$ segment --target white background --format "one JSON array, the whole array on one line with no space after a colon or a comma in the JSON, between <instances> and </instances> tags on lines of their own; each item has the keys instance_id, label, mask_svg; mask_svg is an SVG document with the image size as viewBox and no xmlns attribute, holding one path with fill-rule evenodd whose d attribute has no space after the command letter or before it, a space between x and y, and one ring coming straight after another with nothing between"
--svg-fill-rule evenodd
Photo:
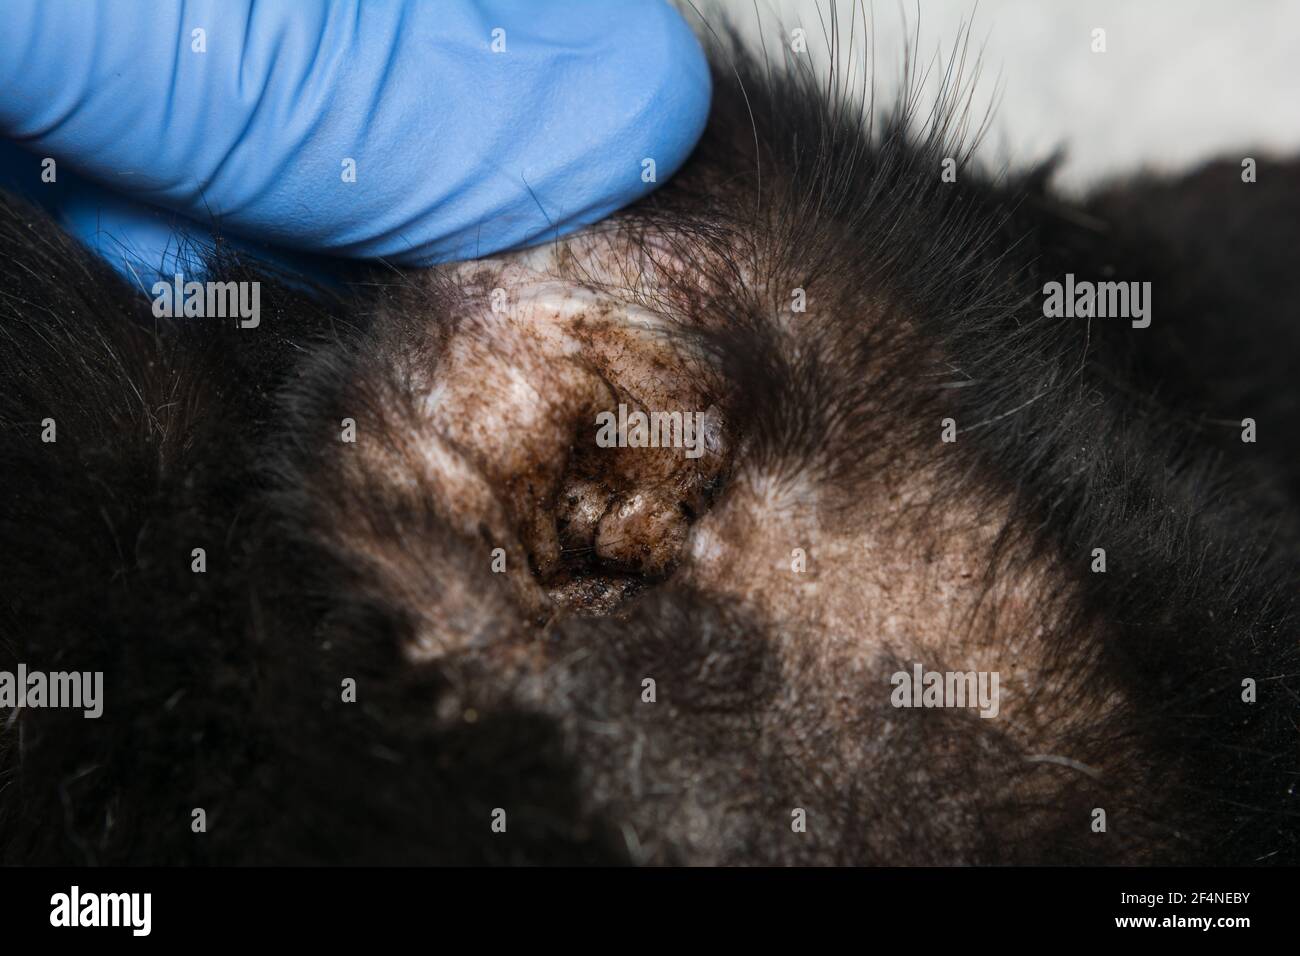
<instances>
[{"instance_id":1,"label":"white background","mask_svg":"<svg viewBox=\"0 0 1300 956\"><path fill-rule=\"evenodd\" d=\"M976 101L981 109L996 96L998 107L979 157L992 165L1020 167L1050 154L1059 145L1068 149L1057 184L1076 191L1107 177L1145 168L1175 172L1212 157L1300 153L1300 0L981 0L906 0L865 4L824 0L760 0L757 13L751 0L723 0L719 5L756 44L761 33L771 51L793 26L803 26L814 63L821 70L829 63L822 29L837 15L845 39L852 19L856 22L855 71L862 72L863 6L873 25L876 88L896 89L903 45L920 24L919 58L927 63L941 50L945 63L964 24L972 26L968 62L982 58ZM1107 53L1091 53L1092 29L1106 29Z\"/></svg>"}]
</instances>

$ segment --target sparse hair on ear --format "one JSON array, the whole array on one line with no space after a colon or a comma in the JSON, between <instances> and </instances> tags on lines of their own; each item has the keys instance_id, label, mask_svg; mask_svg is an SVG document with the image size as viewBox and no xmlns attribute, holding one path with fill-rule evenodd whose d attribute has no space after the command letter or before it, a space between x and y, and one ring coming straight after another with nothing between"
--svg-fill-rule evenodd
<instances>
[{"instance_id":1,"label":"sparse hair on ear","mask_svg":"<svg viewBox=\"0 0 1300 956\"><path fill-rule=\"evenodd\" d=\"M1058 815L1007 795L1024 757L1002 736L959 714L890 739L896 768L922 758L943 795L958 794L985 831L973 836L928 813L906 773L852 776L814 706L795 727L764 723L788 680L816 689L814 661L782 669L775 636L745 608L669 581L616 620L566 619L546 637L578 650L552 666L544 689L480 645L416 667L399 652L417 624L409 602L424 599L451 623L506 637L528 630L485 572L466 571L470 543L416 488L405 498L347 478L320 438L345 412L399 430L405 411L395 355L427 341L429 320L447 312L456 289L383 272L342 296L305 290L222 250L211 257L213 277L262 281L262 322L255 336L227 326L154 319L147 300L40 214L0 194L0 615L0 668L62 665L105 673L105 715L95 722L54 710L19 712L0 732L0 863L297 863L926 862L1296 862L1296 797L1295 456L1284 452L1231 462L1214 423L1255 405L1295 419L1294 391L1273 364L1241 369L1218 343L1227 309L1257 356L1296 303L1295 269L1277 269L1267 243L1296 241L1297 165L1278 163L1247 202L1253 230L1227 233L1210 171L1173 184L1120 183L1078 208L1051 194L1050 167L991 177L974 161L968 78L955 68L932 113L919 110L916 69L889 110L794 63L758 58L719 25L710 40L716 98L703 142L674 180L607 225L633 248L621 293L671 319L683 353L713 377L748 458L775 473L851 493L902 466L934 466L942 453L924 430L946 414L961 422L961 466L936 467L930 514L953 502L1010 501L1018 535L993 556L1012 563L1050 552L1085 554L1101 539L1118 574L1076 576L1056 613L1060 638L1097 634L1096 671L1128 695L1127 725L1104 724L1088 747L1138 741L1162 790L1122 795L1143 819L1104 847L1060 823L1098 790L1082 780ZM1100 270L1155 282L1170 311L1142 334L1045 319L1040 294L1050 276ZM428 570L428 582L405 592L341 549L331 531L345 521ZM758 839L800 785L831 807L821 836L795 843ZM637 682L649 664L687 689L673 720L639 706ZM509 793L511 840L494 839L487 820ZM799 734L811 764L791 763L771 734ZM1271 689L1245 708L1237 691L1246 676ZM795 330L788 315L795 287L813 303ZM191 807L208 808L209 832L197 838L187 826ZM356 679L359 704L337 706L342 679ZM638 285L639 263L656 263L663 284ZM59 442L42 445L38 422L55 418ZM193 575L187 555L204 546L209 570ZM846 705L852 734L875 713ZM955 184L940 179L946 157L963 170ZM978 742L954 756L951 739Z\"/></svg>"}]
</instances>

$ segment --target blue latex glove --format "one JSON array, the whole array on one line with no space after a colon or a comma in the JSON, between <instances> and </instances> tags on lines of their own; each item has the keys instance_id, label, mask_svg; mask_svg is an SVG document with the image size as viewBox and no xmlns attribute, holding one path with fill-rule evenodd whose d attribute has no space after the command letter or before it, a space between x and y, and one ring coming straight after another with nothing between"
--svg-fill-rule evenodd
<instances>
[{"instance_id":1,"label":"blue latex glove","mask_svg":"<svg viewBox=\"0 0 1300 956\"><path fill-rule=\"evenodd\" d=\"M181 227L203 238L207 226L300 250L417 265L464 259L547 240L602 218L656 187L642 175L649 158L661 183L684 161L703 129L711 93L706 61L690 29L664 0L173 0L4 0L0 40L0 135L20 145L0 156L3 184L47 203L66 227L126 272L148 267L169 275ZM57 160L57 184L41 182L43 156Z\"/></svg>"}]
</instances>

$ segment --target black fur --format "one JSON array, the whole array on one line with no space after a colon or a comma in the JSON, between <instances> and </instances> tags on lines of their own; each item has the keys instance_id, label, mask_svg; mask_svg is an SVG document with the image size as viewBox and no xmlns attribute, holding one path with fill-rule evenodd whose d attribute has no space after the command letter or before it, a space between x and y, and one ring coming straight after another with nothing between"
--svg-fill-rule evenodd
<instances>
[{"instance_id":1,"label":"black fur","mask_svg":"<svg viewBox=\"0 0 1300 956\"><path fill-rule=\"evenodd\" d=\"M254 333L224 322L154 320L147 302L35 211L0 196L0 581L0 666L104 671L105 717L32 709L8 719L0 743L0 860L6 863L913 862L1296 862L1297 734L1295 390L1284 373L1298 286L1283 251L1295 248L1300 166L1261 163L1258 184L1242 185L1235 164L1214 165L1180 181L1123 183L1076 209L1052 196L1046 170L999 181L971 164L958 81L929 125L903 105L867 133L861 104L825 92L799 68L772 71L723 41L715 46L715 107L704 141L679 177L617 222L632 236L669 230L692 276L647 304L672 314L726 316L707 333L683 319L680 333L703 344L748 461L841 490L870 487L903 450L943 476L919 522L957 501L1011 500L1014 516L988 574L1013 574L1049 552L1078 558L1055 613L1061 640L1096 633L1096 648L1059 654L1082 713L1098 708L1095 687L1120 687L1131 705L1074 742L1106 768L1106 779L1055 782L1050 805L1035 806L1007 783L1028 772L1011 742L959 714L902 732L869 761L862 756L878 709L863 704L836 728L819 702L792 724L778 705L784 691L825 685L817 659L781 668L777 637L749 610L667 580L612 618L561 618L539 638L508 602L434 496L358 484L334 445L338 419L351 414L402 452L402 357L428 347L430 318L456 314L458 290L383 274L343 295L304 290L218 249L215 275L262 280L262 326ZM1156 317L1150 330L1042 318L1042 283L1065 273L1154 281ZM484 596L473 614L495 642L414 666L398 652L423 614L457 627L462 589ZM360 527L414 575L403 592L338 545L338 527ZM817 303L805 353L794 357L774 318L798 285ZM540 693L502 646L561 648ZM649 667L678 692L670 709L649 715L636 705L637 679ZM789 839L792 792L831 822L804 841ZM1098 803L1118 807L1108 841L1088 833L1085 814ZM1260 444L1240 444L1232 420L1258 418ZM1104 541L1112 573L1088 575L1088 553ZM509 838L488 831L490 811L510 806ZM939 446L938 420L956 417L962 441ZM339 705L341 677L361 685L359 704ZM940 182L940 160L961 159L958 183ZM190 549L207 548L208 573L190 573ZM1241 703L1241 678L1259 681L1259 703ZM194 807L207 809L208 833L190 832ZM58 443L39 441L44 417L57 420Z\"/></svg>"}]
</instances>

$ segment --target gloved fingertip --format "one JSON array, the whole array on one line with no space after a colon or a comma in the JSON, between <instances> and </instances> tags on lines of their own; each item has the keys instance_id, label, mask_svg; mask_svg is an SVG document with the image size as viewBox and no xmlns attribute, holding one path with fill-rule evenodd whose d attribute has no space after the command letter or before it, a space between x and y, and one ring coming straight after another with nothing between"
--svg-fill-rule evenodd
<instances>
[{"instance_id":1,"label":"gloved fingertip","mask_svg":"<svg viewBox=\"0 0 1300 956\"><path fill-rule=\"evenodd\" d=\"M670 178L687 160L703 132L708 118L712 91L708 61L694 32L674 7L663 0L646 3L618 4L618 14L609 16L609 35L602 48L608 54L595 63L588 81L593 89L608 91L598 99L605 104L606 116L597 116L592 126L593 142L587 156L607 169L607 176L593 174L585 183L608 187L609 194L588 196L585 202L570 201L579 210L569 228L595 221L653 191Z\"/></svg>"},{"instance_id":2,"label":"gloved fingertip","mask_svg":"<svg viewBox=\"0 0 1300 956\"><path fill-rule=\"evenodd\" d=\"M487 1L479 8L487 25L517 18L502 51L533 68L509 66L517 80L504 113L514 120L508 136L484 128L487 139L509 150L494 152L478 170L477 199L461 207L475 217L458 219L441 210L442 234L391 253L393 261L420 266L484 255L547 242L596 222L650 193L674 174L688 158L706 126L712 91L708 62L696 36L679 13L664 0L630 3L584 0L531 4L524 10L509 0Z\"/></svg>"}]
</instances>

